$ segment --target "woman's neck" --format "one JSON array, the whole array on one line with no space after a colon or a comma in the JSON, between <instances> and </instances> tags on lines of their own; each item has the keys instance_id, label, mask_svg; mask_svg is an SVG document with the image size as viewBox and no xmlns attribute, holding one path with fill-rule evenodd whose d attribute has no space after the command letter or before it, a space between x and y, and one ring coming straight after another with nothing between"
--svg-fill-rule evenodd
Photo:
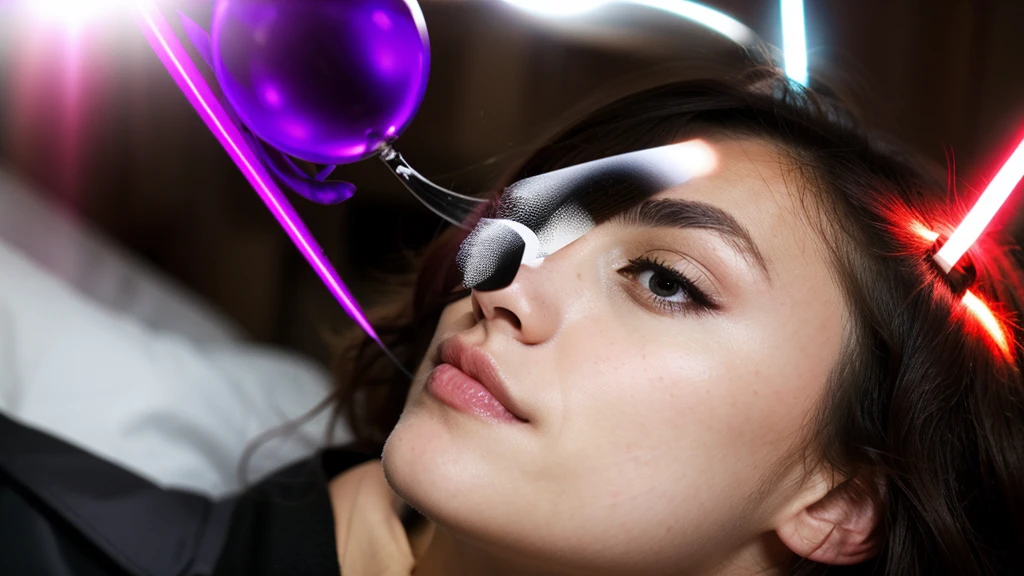
<instances>
[{"instance_id":1,"label":"woman's neck","mask_svg":"<svg viewBox=\"0 0 1024 576\"><path fill-rule=\"evenodd\" d=\"M432 524L432 537L421 555L417 556L416 567L413 573L416 576L477 576L483 574L490 576L553 576L557 573L540 570L536 568L511 562L507 559L496 556L480 548L458 538L446 530Z\"/></svg>"},{"instance_id":2,"label":"woman's neck","mask_svg":"<svg viewBox=\"0 0 1024 576\"><path fill-rule=\"evenodd\" d=\"M372 574L431 576L476 576L482 574L497 576L539 576L546 573L510 562L458 538L421 515L396 496L387 485L379 461L371 461L348 470L330 482L329 489L335 520L336 545L343 574Z\"/></svg>"},{"instance_id":3,"label":"woman's neck","mask_svg":"<svg viewBox=\"0 0 1024 576\"><path fill-rule=\"evenodd\" d=\"M490 576L556 576L562 572L514 561L506 557L496 555L436 525L399 499L386 483L380 461L374 460L351 469L330 481L329 491L334 513L338 555L343 574L384 574L388 576L477 576L483 574ZM773 534L765 534L719 567L700 570L701 574L729 575L736 574L782 574L780 567L787 565L791 554Z\"/></svg>"}]
</instances>

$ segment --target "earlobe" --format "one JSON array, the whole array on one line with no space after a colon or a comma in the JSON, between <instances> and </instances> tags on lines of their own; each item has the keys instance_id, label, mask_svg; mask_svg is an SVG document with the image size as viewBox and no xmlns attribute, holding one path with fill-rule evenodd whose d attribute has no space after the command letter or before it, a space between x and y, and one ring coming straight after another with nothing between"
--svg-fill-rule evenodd
<instances>
[{"instance_id":1,"label":"earlobe","mask_svg":"<svg viewBox=\"0 0 1024 576\"><path fill-rule=\"evenodd\" d=\"M880 548L881 538L879 527L882 511L881 497L872 485L852 478L836 486L823 495L812 493L808 504L800 506L776 528L776 532L785 545L795 554L813 561L833 565L848 565L863 562L875 556Z\"/></svg>"}]
</instances>

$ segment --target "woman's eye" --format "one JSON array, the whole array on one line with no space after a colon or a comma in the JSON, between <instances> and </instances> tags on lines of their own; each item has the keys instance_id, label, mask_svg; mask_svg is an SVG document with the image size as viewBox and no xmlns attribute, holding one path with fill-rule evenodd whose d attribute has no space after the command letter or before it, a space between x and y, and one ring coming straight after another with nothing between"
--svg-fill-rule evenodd
<instances>
[{"instance_id":1,"label":"woman's eye","mask_svg":"<svg viewBox=\"0 0 1024 576\"><path fill-rule=\"evenodd\" d=\"M648 256L644 256L632 260L619 272L630 279L632 290L645 304L659 310L671 313L718 310L718 305L679 271L664 263Z\"/></svg>"},{"instance_id":2,"label":"woman's eye","mask_svg":"<svg viewBox=\"0 0 1024 576\"><path fill-rule=\"evenodd\" d=\"M679 281L660 270L645 270L637 274L636 281L660 298L673 302L684 302L690 299L684 287Z\"/></svg>"}]
</instances>

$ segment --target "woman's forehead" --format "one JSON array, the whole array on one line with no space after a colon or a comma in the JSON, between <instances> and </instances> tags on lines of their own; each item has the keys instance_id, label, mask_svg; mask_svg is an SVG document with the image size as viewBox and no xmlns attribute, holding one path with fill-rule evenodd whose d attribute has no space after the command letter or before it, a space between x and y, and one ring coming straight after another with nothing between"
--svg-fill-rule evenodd
<instances>
[{"instance_id":1,"label":"woman's forehead","mask_svg":"<svg viewBox=\"0 0 1024 576\"><path fill-rule=\"evenodd\" d=\"M766 140L755 138L723 138L705 141L715 159L714 168L701 176L659 193L665 195L684 193L709 195L701 200L712 201L716 197L722 202L743 204L758 200L783 203L790 198L797 200L796 194L804 189L805 183L794 168L792 161L781 153L778 146Z\"/></svg>"},{"instance_id":2,"label":"woman's forehead","mask_svg":"<svg viewBox=\"0 0 1024 576\"><path fill-rule=\"evenodd\" d=\"M809 184L789 158L773 143L758 139L725 139L708 142L716 154L716 169L703 177L692 180L654 195L651 200L682 200L712 206L729 216L748 239L761 262L771 283L763 286L785 300L828 297L834 300L836 290L826 240L821 234L822 227L812 224L819 211L809 214L808 209L816 200L809 197Z\"/></svg>"},{"instance_id":3,"label":"woman's forehead","mask_svg":"<svg viewBox=\"0 0 1024 576\"><path fill-rule=\"evenodd\" d=\"M822 243L809 223L805 207L807 182L793 164L773 143L758 138L722 139L707 141L716 158L716 168L703 177L694 179L654 195L652 199L677 199L701 202L723 210L747 230L763 252L771 252L773 248L788 248L795 242L804 245L810 241Z\"/></svg>"}]
</instances>

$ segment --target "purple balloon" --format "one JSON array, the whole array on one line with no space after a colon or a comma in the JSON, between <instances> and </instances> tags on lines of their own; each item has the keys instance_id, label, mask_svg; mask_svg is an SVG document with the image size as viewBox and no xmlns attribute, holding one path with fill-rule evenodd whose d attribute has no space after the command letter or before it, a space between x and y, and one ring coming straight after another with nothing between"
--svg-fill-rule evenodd
<instances>
[{"instance_id":1,"label":"purple balloon","mask_svg":"<svg viewBox=\"0 0 1024 576\"><path fill-rule=\"evenodd\" d=\"M213 65L222 90L243 123L268 145L297 158L321 164L340 164L354 162L374 155L382 145L397 138L410 123L424 97L429 71L429 41L419 6L412 0L217 0L212 21Z\"/></svg>"}]
</instances>

